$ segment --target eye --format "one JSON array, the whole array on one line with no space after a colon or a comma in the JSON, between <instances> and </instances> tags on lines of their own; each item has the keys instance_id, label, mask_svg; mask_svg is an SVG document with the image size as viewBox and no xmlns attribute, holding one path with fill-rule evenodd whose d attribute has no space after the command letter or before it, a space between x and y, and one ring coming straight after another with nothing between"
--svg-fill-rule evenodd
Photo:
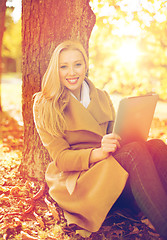
<instances>
[{"instance_id":1,"label":"eye","mask_svg":"<svg viewBox=\"0 0 167 240\"><path fill-rule=\"evenodd\" d=\"M64 69L68 67L65 65L60 66L61 69Z\"/></svg>"},{"instance_id":2,"label":"eye","mask_svg":"<svg viewBox=\"0 0 167 240\"><path fill-rule=\"evenodd\" d=\"M77 63L76 66L78 67L82 65L81 63Z\"/></svg>"}]
</instances>

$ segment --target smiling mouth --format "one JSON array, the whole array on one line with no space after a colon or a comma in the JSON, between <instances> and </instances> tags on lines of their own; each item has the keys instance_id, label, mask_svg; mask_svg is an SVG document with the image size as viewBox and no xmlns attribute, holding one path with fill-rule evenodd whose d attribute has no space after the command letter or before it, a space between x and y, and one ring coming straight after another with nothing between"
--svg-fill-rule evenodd
<instances>
[{"instance_id":1,"label":"smiling mouth","mask_svg":"<svg viewBox=\"0 0 167 240\"><path fill-rule=\"evenodd\" d=\"M76 84L79 78L80 77L75 77L77 78L69 78L65 79L69 82L68 83L72 84Z\"/></svg>"}]
</instances>

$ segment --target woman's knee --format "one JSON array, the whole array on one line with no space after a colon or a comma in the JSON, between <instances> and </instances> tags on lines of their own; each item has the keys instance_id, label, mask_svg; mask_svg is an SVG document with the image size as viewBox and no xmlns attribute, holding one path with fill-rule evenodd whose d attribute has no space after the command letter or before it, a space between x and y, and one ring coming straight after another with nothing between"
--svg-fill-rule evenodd
<instances>
[{"instance_id":1,"label":"woman's knee","mask_svg":"<svg viewBox=\"0 0 167 240\"><path fill-rule=\"evenodd\" d=\"M158 147L162 148L160 147L167 148L167 146L163 140L159 139L152 139L148 141L147 140L146 145L149 147L151 147L158 148L156 147L160 148Z\"/></svg>"},{"instance_id":2,"label":"woman's knee","mask_svg":"<svg viewBox=\"0 0 167 240\"><path fill-rule=\"evenodd\" d=\"M158 152L164 152L166 156L167 152L167 146L164 141L163 141L159 139L153 139L149 140L147 143L146 141L146 145L148 149L152 156Z\"/></svg>"}]
</instances>

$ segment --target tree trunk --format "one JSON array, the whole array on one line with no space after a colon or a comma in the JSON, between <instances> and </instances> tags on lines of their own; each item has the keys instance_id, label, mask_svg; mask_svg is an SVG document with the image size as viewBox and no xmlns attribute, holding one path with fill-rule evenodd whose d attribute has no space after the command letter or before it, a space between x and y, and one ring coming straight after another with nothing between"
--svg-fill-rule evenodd
<instances>
[{"instance_id":1,"label":"tree trunk","mask_svg":"<svg viewBox=\"0 0 167 240\"><path fill-rule=\"evenodd\" d=\"M22 69L23 73L22 98L22 104L24 127L24 145L23 160L19 170L30 177L40 180L44 180L44 174L47 165L51 160L46 150L42 145L38 135L34 126L32 110L33 101L32 98L34 93L40 91L41 79L47 67L53 51L58 44L64 40L69 39L79 39L88 51L88 45L91 32L95 23L95 16L89 5L89 0L33 0L22 0L22 14L23 52L23 64Z\"/></svg>"},{"instance_id":2,"label":"tree trunk","mask_svg":"<svg viewBox=\"0 0 167 240\"><path fill-rule=\"evenodd\" d=\"M1 82L2 66L2 46L3 34L5 30L5 20L6 4L6 0L0 0L0 112L2 111L1 96Z\"/></svg>"}]
</instances>

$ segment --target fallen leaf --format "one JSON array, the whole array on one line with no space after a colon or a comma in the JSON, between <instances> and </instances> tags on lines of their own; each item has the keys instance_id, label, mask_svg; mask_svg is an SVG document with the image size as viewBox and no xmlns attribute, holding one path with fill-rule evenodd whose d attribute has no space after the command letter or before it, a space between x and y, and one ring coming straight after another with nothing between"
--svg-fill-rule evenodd
<instances>
[{"instance_id":1,"label":"fallen leaf","mask_svg":"<svg viewBox=\"0 0 167 240\"><path fill-rule=\"evenodd\" d=\"M42 229L45 229L45 225L41 216L40 217L37 213L33 212L34 215L37 221Z\"/></svg>"},{"instance_id":2,"label":"fallen leaf","mask_svg":"<svg viewBox=\"0 0 167 240\"><path fill-rule=\"evenodd\" d=\"M21 234L22 240L38 240L38 238L30 235L30 234L27 233L23 231L21 231Z\"/></svg>"},{"instance_id":3,"label":"fallen leaf","mask_svg":"<svg viewBox=\"0 0 167 240\"><path fill-rule=\"evenodd\" d=\"M44 199L46 204L47 204L49 210L52 214L54 218L56 221L60 221L59 215L57 209L56 211L56 207L52 205L50 201L45 197L45 199Z\"/></svg>"},{"instance_id":4,"label":"fallen leaf","mask_svg":"<svg viewBox=\"0 0 167 240\"><path fill-rule=\"evenodd\" d=\"M45 189L45 183L42 183L40 190L31 198L34 200L36 200L43 196Z\"/></svg>"}]
</instances>

